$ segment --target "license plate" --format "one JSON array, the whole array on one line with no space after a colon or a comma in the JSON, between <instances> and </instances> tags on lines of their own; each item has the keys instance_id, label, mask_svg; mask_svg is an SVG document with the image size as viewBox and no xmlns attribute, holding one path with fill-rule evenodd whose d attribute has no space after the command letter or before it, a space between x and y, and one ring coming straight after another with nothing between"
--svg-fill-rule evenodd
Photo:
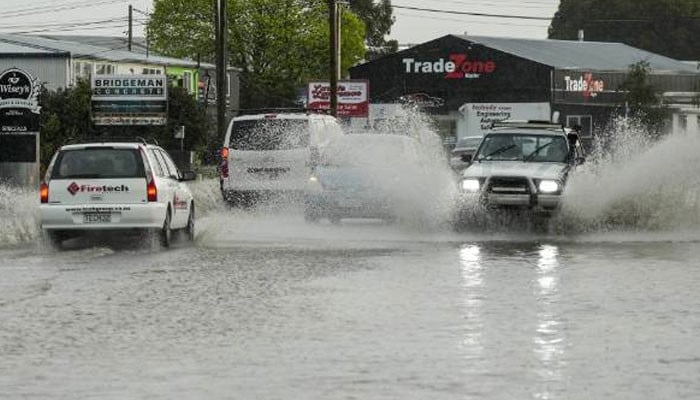
<instances>
[{"instance_id":1,"label":"license plate","mask_svg":"<svg viewBox=\"0 0 700 400\"><path fill-rule=\"evenodd\" d=\"M105 213L86 213L83 217L83 222L88 224L97 223L110 223L111 221L111 214Z\"/></svg>"}]
</instances>

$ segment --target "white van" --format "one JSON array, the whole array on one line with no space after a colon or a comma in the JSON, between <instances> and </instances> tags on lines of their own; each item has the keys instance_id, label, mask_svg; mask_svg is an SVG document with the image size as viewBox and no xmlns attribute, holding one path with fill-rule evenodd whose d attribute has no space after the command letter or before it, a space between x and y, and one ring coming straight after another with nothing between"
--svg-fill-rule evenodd
<instances>
[{"instance_id":1,"label":"white van","mask_svg":"<svg viewBox=\"0 0 700 400\"><path fill-rule=\"evenodd\" d=\"M250 205L261 196L282 193L300 196L304 191L311 172L313 158L317 156L317 152L334 138L344 134L341 125L335 117L319 114L285 113L281 114L260 114L240 116L233 119L229 125L225 136L220 167L220 185L223 198L232 205Z\"/></svg>"}]
</instances>

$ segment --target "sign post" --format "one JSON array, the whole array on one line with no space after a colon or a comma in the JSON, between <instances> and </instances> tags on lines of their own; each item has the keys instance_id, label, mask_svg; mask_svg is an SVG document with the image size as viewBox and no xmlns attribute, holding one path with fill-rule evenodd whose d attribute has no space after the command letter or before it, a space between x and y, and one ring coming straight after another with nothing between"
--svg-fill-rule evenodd
<instances>
[{"instance_id":1,"label":"sign post","mask_svg":"<svg viewBox=\"0 0 700 400\"><path fill-rule=\"evenodd\" d=\"M38 104L38 96L39 88L35 79L27 72L18 68L11 68L0 73L0 183L7 183L25 186L38 185L39 172L40 124L40 108Z\"/></svg>"}]
</instances>

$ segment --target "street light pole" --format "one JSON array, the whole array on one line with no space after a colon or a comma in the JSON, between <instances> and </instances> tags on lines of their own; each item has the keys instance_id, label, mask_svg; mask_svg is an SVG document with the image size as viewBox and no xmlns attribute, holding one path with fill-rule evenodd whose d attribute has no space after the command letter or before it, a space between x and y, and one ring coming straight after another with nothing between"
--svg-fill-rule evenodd
<instances>
[{"instance_id":1,"label":"street light pole","mask_svg":"<svg viewBox=\"0 0 700 400\"><path fill-rule=\"evenodd\" d=\"M338 23L337 10L337 5L336 0L329 0L329 16L330 38L330 112L332 116L337 116L337 103L338 75L339 66L337 54L338 54L338 34L337 27Z\"/></svg>"}]
</instances>

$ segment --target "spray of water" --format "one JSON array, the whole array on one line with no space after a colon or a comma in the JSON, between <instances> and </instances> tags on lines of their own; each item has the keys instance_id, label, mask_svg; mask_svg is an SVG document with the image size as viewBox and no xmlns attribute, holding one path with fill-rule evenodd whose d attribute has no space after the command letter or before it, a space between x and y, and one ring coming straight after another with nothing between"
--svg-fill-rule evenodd
<instances>
[{"instance_id":1,"label":"spray of water","mask_svg":"<svg viewBox=\"0 0 700 400\"><path fill-rule=\"evenodd\" d=\"M12 186L0 185L0 247L7 247L34 240L39 236L38 211L38 194L36 190Z\"/></svg>"},{"instance_id":2,"label":"spray of water","mask_svg":"<svg viewBox=\"0 0 700 400\"><path fill-rule=\"evenodd\" d=\"M640 122L619 118L614 120L604 139L595 142L593 154L569 181L561 214L556 220L557 227L572 231L659 231L696 229L700 227L700 166L700 136L696 133L675 133L658 140L654 139Z\"/></svg>"}]
</instances>

